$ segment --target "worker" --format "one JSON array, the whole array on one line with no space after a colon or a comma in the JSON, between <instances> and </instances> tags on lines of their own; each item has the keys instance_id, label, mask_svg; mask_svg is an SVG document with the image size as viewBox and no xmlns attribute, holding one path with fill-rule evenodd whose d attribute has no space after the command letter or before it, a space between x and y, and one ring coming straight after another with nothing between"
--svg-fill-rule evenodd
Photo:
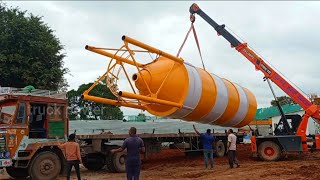
<instances>
[{"instance_id":1,"label":"worker","mask_svg":"<svg viewBox=\"0 0 320 180\"><path fill-rule=\"evenodd\" d=\"M71 179L70 178L72 167L73 165L76 171L78 180L81 180L80 173L80 169L79 164L81 163L80 148L79 144L75 142L75 134L73 133L71 134L70 134L68 138L68 142L61 144L60 145L59 139L57 136L56 139L59 145L59 148L63 149L65 153L65 157L67 161L67 180Z\"/></svg>"},{"instance_id":2,"label":"worker","mask_svg":"<svg viewBox=\"0 0 320 180\"><path fill-rule=\"evenodd\" d=\"M228 145L227 147L228 157L230 168L233 168L235 163L238 166L236 167L240 167L239 161L237 160L236 153L236 144L237 138L235 134L234 134L232 129L229 129L228 132Z\"/></svg>"},{"instance_id":3,"label":"worker","mask_svg":"<svg viewBox=\"0 0 320 180\"><path fill-rule=\"evenodd\" d=\"M204 157L205 167L207 170L208 166L208 159L210 159L211 170L212 168L213 170L213 162L214 164L213 157L213 145L215 141L215 137L211 134L211 130L209 129L207 129L206 133L199 133L199 132L196 128L194 124L193 127L195 131L200 137L201 140L203 144L203 149Z\"/></svg>"},{"instance_id":4,"label":"worker","mask_svg":"<svg viewBox=\"0 0 320 180\"><path fill-rule=\"evenodd\" d=\"M114 149L111 150L111 153L121 152L127 149L127 154L125 164L126 168L127 180L139 180L141 165L140 152L143 153L145 152L145 148L144 143L142 139L136 135L136 131L137 131L135 127L131 127L129 130L129 137L124 140L123 144L120 148Z\"/></svg>"}]
</instances>

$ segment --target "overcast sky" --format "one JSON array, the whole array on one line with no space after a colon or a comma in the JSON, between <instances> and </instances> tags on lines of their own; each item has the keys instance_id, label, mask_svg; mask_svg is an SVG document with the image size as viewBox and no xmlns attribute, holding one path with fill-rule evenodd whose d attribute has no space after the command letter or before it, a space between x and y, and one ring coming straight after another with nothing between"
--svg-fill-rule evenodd
<instances>
[{"instance_id":1,"label":"overcast sky","mask_svg":"<svg viewBox=\"0 0 320 180\"><path fill-rule=\"evenodd\" d=\"M194 2L172 2L168 1L148 2L135 2L123 1L119 2L105 1L90 2L82 1L37 1L33 2L5 1L8 6L19 6L21 10L26 10L36 15L43 16L43 21L54 30L56 35L64 46L67 57L64 59L65 67L69 68L71 75L66 75L69 85L69 89L77 89L80 84L92 82L104 73L108 64L108 59L100 55L84 50L84 45L119 48L123 43L121 39L121 35L127 35L148 44L175 55L181 44L190 25L189 18L189 7ZM319 58L320 26L318 19L320 15L320 2L303 1L299 2L278 2L274 1L266 2L222 2L206 1L197 3L200 7L204 11L219 24L224 24L248 44L290 80L306 93L318 93L320 85L318 69L320 64ZM263 74L255 69L250 62L234 49L230 48L230 44L223 38L217 35L213 28L197 15L195 25L202 50L205 65L207 70L221 77L228 79L249 89L255 94L259 107L268 107L273 98L267 83L262 80ZM194 65L201 67L201 63L194 40L191 35L181 54L182 59ZM122 108L125 114L135 114L140 111L127 108ZM273 85L277 95L285 95L280 89Z\"/></svg>"}]
</instances>

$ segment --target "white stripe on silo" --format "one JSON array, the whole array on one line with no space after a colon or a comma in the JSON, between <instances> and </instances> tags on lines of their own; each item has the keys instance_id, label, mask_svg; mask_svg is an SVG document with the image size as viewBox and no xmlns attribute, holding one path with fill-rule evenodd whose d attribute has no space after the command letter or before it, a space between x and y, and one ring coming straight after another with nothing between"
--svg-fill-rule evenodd
<instances>
[{"instance_id":1,"label":"white stripe on silo","mask_svg":"<svg viewBox=\"0 0 320 180\"><path fill-rule=\"evenodd\" d=\"M234 83L233 83L237 89L239 95L239 99L240 103L238 110L234 117L228 122L220 126L225 126L230 127L234 126L240 123L245 117L248 111L249 105L248 98L243 88L238 85Z\"/></svg>"},{"instance_id":2,"label":"white stripe on silo","mask_svg":"<svg viewBox=\"0 0 320 180\"><path fill-rule=\"evenodd\" d=\"M222 115L225 111L228 103L228 91L227 87L224 82L221 78L213 74L211 74L211 76L214 80L216 87L216 101L213 107L209 113L205 116L200 119L200 122L203 123L212 123L222 116Z\"/></svg>"},{"instance_id":3,"label":"white stripe on silo","mask_svg":"<svg viewBox=\"0 0 320 180\"><path fill-rule=\"evenodd\" d=\"M189 82L188 93L183 104L183 105L191 108L193 109L189 109L181 108L176 111L170 115L169 116L173 118L182 118L186 116L192 112L195 109L199 102L201 97L202 91L202 81L200 76L198 72L196 67L187 63L184 63L187 70Z\"/></svg>"}]
</instances>

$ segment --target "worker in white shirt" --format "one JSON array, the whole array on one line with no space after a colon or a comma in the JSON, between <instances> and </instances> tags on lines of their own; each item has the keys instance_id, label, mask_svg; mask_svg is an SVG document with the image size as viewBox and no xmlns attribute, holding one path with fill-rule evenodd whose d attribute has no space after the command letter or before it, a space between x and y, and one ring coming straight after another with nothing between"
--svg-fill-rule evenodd
<instances>
[{"instance_id":1,"label":"worker in white shirt","mask_svg":"<svg viewBox=\"0 0 320 180\"><path fill-rule=\"evenodd\" d=\"M232 129L229 129L228 132L228 144L227 148L229 162L230 168L233 168L235 163L236 166L237 164L237 167L240 167L239 161L237 160L236 155L236 144L237 138L235 134L234 134Z\"/></svg>"}]
</instances>

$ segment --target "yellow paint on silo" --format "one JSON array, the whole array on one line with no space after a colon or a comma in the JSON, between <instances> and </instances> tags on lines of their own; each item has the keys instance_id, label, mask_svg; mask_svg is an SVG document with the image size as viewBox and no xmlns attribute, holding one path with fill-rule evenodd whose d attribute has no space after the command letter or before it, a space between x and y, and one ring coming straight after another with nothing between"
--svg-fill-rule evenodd
<instances>
[{"instance_id":1,"label":"yellow paint on silo","mask_svg":"<svg viewBox=\"0 0 320 180\"><path fill-rule=\"evenodd\" d=\"M188 88L189 83L188 82L188 75L184 66L184 65L163 57L159 57L158 60L153 63L151 63L141 70L141 75L138 73L134 74L137 75L135 80L135 84L141 95L149 95L147 88L141 76L146 77L151 93L156 94L163 81L162 87L156 97L160 99L167 100L173 102L182 103L186 95ZM178 108L157 104L146 104L147 111L157 116L166 116L175 112ZM164 81L166 78L167 77L167 81ZM170 71L171 67L172 69L171 73Z\"/></svg>"},{"instance_id":2,"label":"yellow paint on silo","mask_svg":"<svg viewBox=\"0 0 320 180\"><path fill-rule=\"evenodd\" d=\"M220 118L213 123L217 125L222 124L231 120L231 119L236 113L238 109L239 105L239 96L236 88L233 84L233 83L228 80L224 79L223 80L224 82L227 87L228 99L228 106L227 104L226 110Z\"/></svg>"},{"instance_id":3,"label":"yellow paint on silo","mask_svg":"<svg viewBox=\"0 0 320 180\"><path fill-rule=\"evenodd\" d=\"M135 84L139 91L140 95L150 96L148 90L141 77L143 76L150 89L152 96L160 99L183 104L182 108L174 107L152 103L146 104L146 110L150 113L159 116L166 116L185 120L217 125L224 126L238 127L246 125L251 122L256 110L256 102L252 93L248 90L225 79L220 78L200 68L197 68L187 63L179 63L164 57L160 57L155 61L147 65L141 70L141 76L138 72L134 76ZM157 95L156 94L160 86L162 86Z\"/></svg>"},{"instance_id":4,"label":"yellow paint on silo","mask_svg":"<svg viewBox=\"0 0 320 180\"><path fill-rule=\"evenodd\" d=\"M215 102L216 98L216 87L214 82L210 74L206 71L200 68L197 68L198 72L200 75L202 81L202 85L201 98L197 106L196 107L190 114L183 118L183 119L190 120L199 119L205 115L209 113L213 106Z\"/></svg>"},{"instance_id":5,"label":"yellow paint on silo","mask_svg":"<svg viewBox=\"0 0 320 180\"><path fill-rule=\"evenodd\" d=\"M244 119L238 124L233 127L235 127L239 128L249 124L254 118L256 114L257 108L257 104L256 99L252 92L247 89L248 88L243 88L246 93L248 100L249 103L248 104L249 108L248 106L248 111Z\"/></svg>"}]
</instances>

